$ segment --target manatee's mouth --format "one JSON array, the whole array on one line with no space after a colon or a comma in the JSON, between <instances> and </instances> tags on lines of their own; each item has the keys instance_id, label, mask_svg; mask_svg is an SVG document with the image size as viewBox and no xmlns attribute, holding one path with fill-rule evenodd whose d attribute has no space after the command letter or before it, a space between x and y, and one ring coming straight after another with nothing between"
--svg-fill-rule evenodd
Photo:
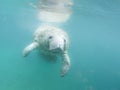
<instances>
[{"instance_id":1,"label":"manatee's mouth","mask_svg":"<svg viewBox=\"0 0 120 90\"><path fill-rule=\"evenodd\" d=\"M59 53L63 50L61 48L58 48L50 50L52 53Z\"/></svg>"}]
</instances>

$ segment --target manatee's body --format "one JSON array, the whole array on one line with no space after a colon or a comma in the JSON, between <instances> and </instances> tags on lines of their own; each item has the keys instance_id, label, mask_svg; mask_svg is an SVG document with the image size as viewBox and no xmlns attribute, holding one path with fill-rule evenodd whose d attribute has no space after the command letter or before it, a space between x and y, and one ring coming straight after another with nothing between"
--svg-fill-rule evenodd
<instances>
[{"instance_id":1,"label":"manatee's body","mask_svg":"<svg viewBox=\"0 0 120 90\"><path fill-rule=\"evenodd\" d=\"M69 37L68 37L67 33L60 29L56 27L50 26L43 26L39 28L38 28L34 34L34 38L33 42L24 49L23 54L25 56L27 56L32 50L37 49L41 51L43 53L47 55L53 55L51 56L61 55L63 59L62 62L63 62L62 65L62 69L61 76L64 76L67 72L69 70L70 64L70 60L68 54L69 41Z\"/></svg>"},{"instance_id":2,"label":"manatee's body","mask_svg":"<svg viewBox=\"0 0 120 90\"><path fill-rule=\"evenodd\" d=\"M65 51L68 49L69 43L69 39L67 34L65 34L67 33L62 30L58 28L49 26L45 26L47 27L38 28L34 35L34 41L39 43L39 47L38 47L40 50L41 51L45 54L52 55L56 55L61 53L65 53L63 52ZM50 51L52 50L49 50L49 44L48 40L51 36L52 38L51 39L56 37L56 36L61 38L65 43L65 44L63 48L64 49L55 53ZM59 44L60 42L60 40L58 39Z\"/></svg>"}]
</instances>

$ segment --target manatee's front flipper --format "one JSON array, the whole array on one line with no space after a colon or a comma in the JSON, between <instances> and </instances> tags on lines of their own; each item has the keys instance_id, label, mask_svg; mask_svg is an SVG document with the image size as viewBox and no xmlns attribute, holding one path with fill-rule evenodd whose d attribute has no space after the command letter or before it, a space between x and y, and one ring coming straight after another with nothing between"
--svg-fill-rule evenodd
<instances>
[{"instance_id":1,"label":"manatee's front flipper","mask_svg":"<svg viewBox=\"0 0 120 90\"><path fill-rule=\"evenodd\" d=\"M23 51L23 55L24 57L28 55L30 52L38 47L38 43L36 42L34 42L32 43L26 47Z\"/></svg>"},{"instance_id":2,"label":"manatee's front flipper","mask_svg":"<svg viewBox=\"0 0 120 90\"><path fill-rule=\"evenodd\" d=\"M65 77L64 76L68 71L70 67L70 60L69 56L67 52L65 52L64 54L63 52L63 57L62 66L61 77Z\"/></svg>"}]
</instances>

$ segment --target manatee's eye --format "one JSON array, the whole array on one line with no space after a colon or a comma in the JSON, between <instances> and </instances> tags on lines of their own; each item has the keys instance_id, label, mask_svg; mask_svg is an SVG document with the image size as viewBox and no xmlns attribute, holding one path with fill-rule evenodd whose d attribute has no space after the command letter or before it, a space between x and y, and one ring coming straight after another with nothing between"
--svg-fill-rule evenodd
<instances>
[{"instance_id":1,"label":"manatee's eye","mask_svg":"<svg viewBox=\"0 0 120 90\"><path fill-rule=\"evenodd\" d=\"M50 36L49 35L49 39L52 39L54 37Z\"/></svg>"}]
</instances>

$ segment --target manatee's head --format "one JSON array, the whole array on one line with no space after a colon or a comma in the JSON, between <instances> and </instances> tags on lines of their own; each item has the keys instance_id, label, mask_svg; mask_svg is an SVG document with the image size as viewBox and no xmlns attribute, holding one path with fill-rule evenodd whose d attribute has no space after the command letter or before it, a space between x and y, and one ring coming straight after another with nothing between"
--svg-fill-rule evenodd
<instances>
[{"instance_id":1,"label":"manatee's head","mask_svg":"<svg viewBox=\"0 0 120 90\"><path fill-rule=\"evenodd\" d=\"M48 38L48 42L49 50L54 53L62 52L64 49L65 44L65 40L58 35L50 35Z\"/></svg>"}]
</instances>

